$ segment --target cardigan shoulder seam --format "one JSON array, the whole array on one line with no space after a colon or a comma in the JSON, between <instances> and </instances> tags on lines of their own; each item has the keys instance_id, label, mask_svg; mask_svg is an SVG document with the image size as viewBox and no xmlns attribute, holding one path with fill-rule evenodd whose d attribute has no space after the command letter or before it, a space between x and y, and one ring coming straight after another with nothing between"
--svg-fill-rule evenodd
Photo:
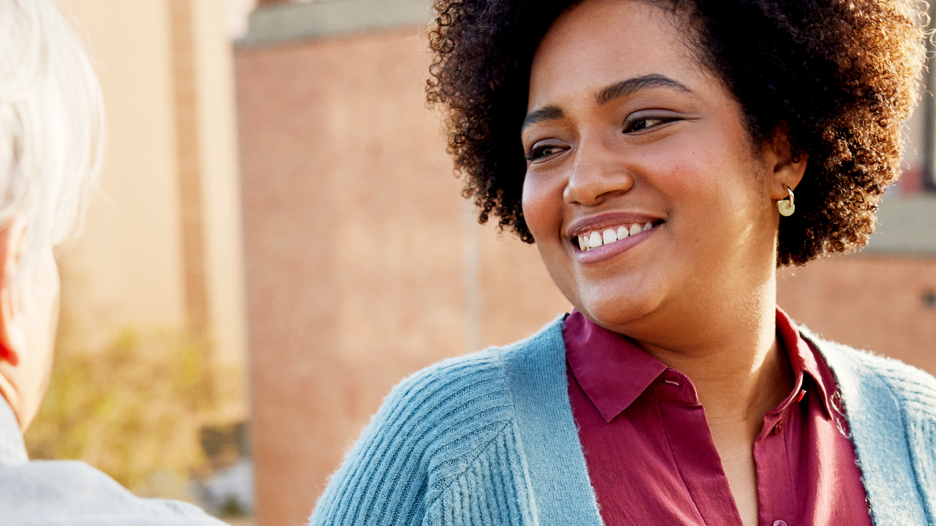
<instances>
[{"instance_id":1,"label":"cardigan shoulder seam","mask_svg":"<svg viewBox=\"0 0 936 526\"><path fill-rule=\"evenodd\" d=\"M456 474L454 474L444 487L440 488L435 496L431 500L427 500L426 505L427 511L438 503L449 490L465 477L471 467L481 456L485 454L497 439L507 428L511 426L511 421L507 420L502 423L499 429L495 432L482 444L476 447L476 451L468 458L464 459L464 464L462 469Z\"/></svg>"},{"instance_id":2,"label":"cardigan shoulder seam","mask_svg":"<svg viewBox=\"0 0 936 526\"><path fill-rule=\"evenodd\" d=\"M492 347L482 351L441 361L416 373L402 382L401 385L411 381L418 381L418 377L438 379L447 377L464 368L481 370L482 377L493 381L501 387L490 391L504 397L501 414L490 423L494 428L489 430L482 442L471 447L470 451L446 460L446 464L457 458L458 469L445 475L445 484L434 491L431 499L426 501L426 511L432 507L455 485L466 476L472 465L491 448L493 443L515 422L513 400L508 391L506 373L502 355L505 348ZM462 426L469 426L473 423L465 421L458 424Z\"/></svg>"},{"instance_id":3,"label":"cardigan shoulder seam","mask_svg":"<svg viewBox=\"0 0 936 526\"><path fill-rule=\"evenodd\" d=\"M441 498L467 476L471 468L478 459L490 452L496 441L511 429L515 430L517 434L513 439L520 450L524 449L522 434L517 428L520 423L516 404L514 388L510 379L510 367L509 362L526 353L541 344L542 339L554 332L564 316L546 325L534 334L524 339L503 347L495 347L483 352L490 355L488 359L493 363L495 372L508 386L505 391L507 397L506 410L507 418L504 419L503 424L496 432L491 434L483 444L479 444L477 448L469 458L465 458L460 471L449 480L445 487L440 489L431 501L427 501L427 510L439 504ZM519 476L529 484L529 476L528 467L521 452L521 458L523 473Z\"/></svg>"}]
</instances>

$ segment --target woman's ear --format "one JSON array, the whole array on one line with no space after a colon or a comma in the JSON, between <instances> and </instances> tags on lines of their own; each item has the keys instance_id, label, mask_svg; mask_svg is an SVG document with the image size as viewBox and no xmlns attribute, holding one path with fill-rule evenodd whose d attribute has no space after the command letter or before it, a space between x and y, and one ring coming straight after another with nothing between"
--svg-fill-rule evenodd
<instances>
[{"instance_id":1,"label":"woman's ear","mask_svg":"<svg viewBox=\"0 0 936 526\"><path fill-rule=\"evenodd\" d=\"M784 122L777 129L772 139L764 147L764 158L769 169L771 199L777 201L788 198L787 188L795 189L801 181L808 163L808 154L800 153L794 156L788 137L788 127Z\"/></svg>"},{"instance_id":2,"label":"woman's ear","mask_svg":"<svg viewBox=\"0 0 936 526\"><path fill-rule=\"evenodd\" d=\"M26 229L26 221L17 215L4 227L0 230L0 373L7 373L21 363L27 346L25 317L14 290L23 252Z\"/></svg>"}]
</instances>

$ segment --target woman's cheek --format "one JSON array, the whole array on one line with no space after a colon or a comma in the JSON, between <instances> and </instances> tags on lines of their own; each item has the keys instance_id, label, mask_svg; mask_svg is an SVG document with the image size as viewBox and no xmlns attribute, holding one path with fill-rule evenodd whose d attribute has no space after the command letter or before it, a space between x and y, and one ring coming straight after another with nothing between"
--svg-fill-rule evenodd
<instances>
[{"instance_id":1,"label":"woman's cheek","mask_svg":"<svg viewBox=\"0 0 936 526\"><path fill-rule=\"evenodd\" d=\"M524 181L522 197L522 207L524 218L528 228L538 243L546 241L544 238L551 235L559 237L561 228L563 200L561 187L547 177L543 177L538 174L532 175L528 173Z\"/></svg>"}]
</instances>

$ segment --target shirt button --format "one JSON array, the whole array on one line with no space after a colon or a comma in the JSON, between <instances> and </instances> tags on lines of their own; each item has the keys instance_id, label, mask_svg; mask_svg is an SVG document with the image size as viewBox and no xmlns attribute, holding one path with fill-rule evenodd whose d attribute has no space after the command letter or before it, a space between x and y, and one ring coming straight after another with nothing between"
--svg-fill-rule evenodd
<instances>
[{"instance_id":1,"label":"shirt button","mask_svg":"<svg viewBox=\"0 0 936 526\"><path fill-rule=\"evenodd\" d=\"M783 421L781 420L774 426L772 431L775 436L781 432L782 432L783 426ZM785 526L785 523L782 522L784 521L778 521L774 523L774 526ZM783 523L784 524L777 524L779 523Z\"/></svg>"},{"instance_id":2,"label":"shirt button","mask_svg":"<svg viewBox=\"0 0 936 526\"><path fill-rule=\"evenodd\" d=\"M787 526L787 524L785 521L781 520L777 520L773 522L773 526Z\"/></svg>"}]
</instances>

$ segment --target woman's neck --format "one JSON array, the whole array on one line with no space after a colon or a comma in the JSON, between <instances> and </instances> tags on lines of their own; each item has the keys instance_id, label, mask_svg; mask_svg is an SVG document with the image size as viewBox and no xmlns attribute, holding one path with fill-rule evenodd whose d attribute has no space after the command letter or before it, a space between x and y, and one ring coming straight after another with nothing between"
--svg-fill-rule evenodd
<instances>
[{"instance_id":1,"label":"woman's neck","mask_svg":"<svg viewBox=\"0 0 936 526\"><path fill-rule=\"evenodd\" d=\"M637 341L645 350L668 366L680 370L691 379L711 425L732 422L737 425L745 421L745 428L752 441L760 428L764 414L778 405L792 389L793 377L786 354L779 347L776 335L776 288L766 284L765 290L754 291L746 298L713 308L698 310L680 317L680 331L685 337L659 345L646 341Z\"/></svg>"}]
</instances>

